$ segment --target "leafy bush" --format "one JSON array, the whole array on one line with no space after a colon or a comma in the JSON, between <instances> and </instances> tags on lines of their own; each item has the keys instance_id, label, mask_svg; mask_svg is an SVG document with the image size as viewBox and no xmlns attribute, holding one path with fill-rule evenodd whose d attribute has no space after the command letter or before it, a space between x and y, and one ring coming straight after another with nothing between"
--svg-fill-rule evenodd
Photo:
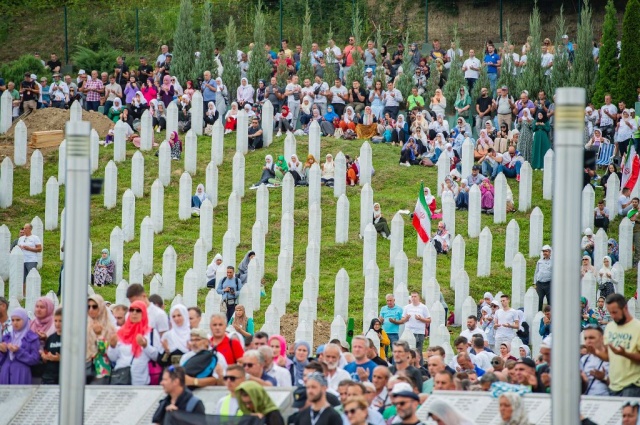
<instances>
[{"instance_id":1,"label":"leafy bush","mask_svg":"<svg viewBox=\"0 0 640 425\"><path fill-rule=\"evenodd\" d=\"M615 88L618 75L618 53L617 42L618 38L616 10L613 0L609 0L607 4L606 9L603 26L602 45L599 52L599 65L593 98L594 105L598 108L604 104L604 98L607 93L613 94Z\"/></svg>"},{"instance_id":2,"label":"leafy bush","mask_svg":"<svg viewBox=\"0 0 640 425\"><path fill-rule=\"evenodd\" d=\"M78 69L85 69L89 74L92 70L105 71L111 72L116 64L116 58L124 53L122 51L109 48L95 51L78 45L75 52L72 56L72 61Z\"/></svg>"},{"instance_id":3,"label":"leafy bush","mask_svg":"<svg viewBox=\"0 0 640 425\"><path fill-rule=\"evenodd\" d=\"M577 39L578 48L575 52L575 57L572 70L573 83L574 87L584 87L587 93L587 99L592 99L595 86L596 70L596 65L592 55L592 49L580 48L580 46L590 46L593 41L592 11L588 1L585 1L584 5L581 11L581 21L578 26Z\"/></svg>"},{"instance_id":4,"label":"leafy bush","mask_svg":"<svg viewBox=\"0 0 640 425\"><path fill-rule=\"evenodd\" d=\"M621 41L620 66L615 94L618 101L625 101L630 108L637 99L636 89L640 83L640 47L637 40L640 29L640 4L638 0L630 0L627 4L624 17Z\"/></svg>"},{"instance_id":5,"label":"leafy bush","mask_svg":"<svg viewBox=\"0 0 640 425\"><path fill-rule=\"evenodd\" d=\"M32 55L23 55L18 59L3 65L0 69L2 76L6 82L13 81L17 85L23 80L25 71L40 76L50 71L45 70L41 62Z\"/></svg>"}]
</instances>

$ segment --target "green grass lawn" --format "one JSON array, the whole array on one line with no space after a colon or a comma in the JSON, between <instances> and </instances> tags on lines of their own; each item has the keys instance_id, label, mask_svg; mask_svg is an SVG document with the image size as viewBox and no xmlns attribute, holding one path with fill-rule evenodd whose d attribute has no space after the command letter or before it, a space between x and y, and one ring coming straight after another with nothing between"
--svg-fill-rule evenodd
<instances>
[{"instance_id":1,"label":"green grass lawn","mask_svg":"<svg viewBox=\"0 0 640 425\"><path fill-rule=\"evenodd\" d=\"M360 329L364 299L364 279L362 273L362 242L358 237L359 225L360 187L347 188L350 205L349 243L342 245L335 245L335 220L337 199L333 197L333 189L322 187L322 232L318 318L330 323L333 317L335 275L344 267L350 276L349 314L356 320L356 329ZM398 166L399 148L384 144L373 144L373 164L376 172L372 182L374 201L380 203L389 224L395 212L401 209L414 209L421 181L436 193L437 169L416 166L409 168ZM154 237L154 273L162 273L162 255L167 245L173 245L178 255L176 293L181 293L183 276L193 263L193 247L199 235L199 221L196 217L183 222L178 219L179 178L183 169L183 161L172 161L172 177L170 186L165 189L164 212L164 231ZM494 225L492 216L482 215L482 227L489 226L493 235L492 273L490 277L476 278L479 238L467 238L467 211L456 212L456 230L465 237L466 248L465 268L470 277L470 295L478 300L485 291L511 293L511 270L504 267L506 224ZM91 198L91 239L93 244L92 263L96 260L102 248L109 247L110 234L115 226L121 226L121 199L131 180L131 158L136 149L129 143L126 162L118 164L118 201L116 209L106 210L103 205L103 194ZM268 148L246 154L245 196L242 201L242 237L237 252L238 263L251 247L251 229L256 217L256 191L247 188L259 179L266 154L279 155L283 153L284 137L280 137ZM0 210L0 222L8 225L14 238L21 225L38 216L44 221L45 194L29 197L29 169L16 167L14 174L14 204L10 209ZM298 186L295 190L295 248L293 260L291 299L287 313L295 313L302 298L302 285L305 274L305 256L308 220L308 188ZM261 301L262 310L255 312L256 324L261 325L269 302L271 285L276 281L280 238L281 189L269 189L269 232L266 236L265 274L268 298ZM227 227L227 200L232 186L232 159L235 152L235 134L225 137L225 159L219 170L219 202L214 211L213 250L208 257L209 263L216 252L221 252L222 239ZM135 239L124 245L124 278L128 279L129 258L139 249L140 223L150 212L150 187L158 175L158 158L151 153L145 153L145 197L136 200ZM41 272L43 293L57 289L58 283L60 230L44 232L44 264ZM409 259L409 289L421 289L422 259L416 256L417 236L406 216L404 249ZM384 305L384 294L393 291L393 269L389 267L390 241L378 238L377 261L380 271L380 303ZM520 227L520 250L527 259L527 287L531 286L536 259L528 257L529 213L508 213L507 220L515 219ZM551 201L542 200L542 171L534 171L533 206L539 206L544 214L544 243L551 244ZM357 155L362 142L324 138L322 142L322 157L327 153ZM437 279L448 303L453 307L454 295L450 288L450 256L437 256ZM193 180L194 192L198 183L205 183L205 168L210 160L211 138L203 136L198 139L198 168ZM45 155L44 182L51 176L57 176L58 153ZM113 145L100 148L100 165L93 177L102 177L107 163L113 156ZM628 271L625 280L627 297L636 291L636 271ZM115 284L105 288L96 288L106 299L115 300ZM298 138L297 153L302 159L308 151L307 138ZM619 220L615 220L610 227L610 237L617 238ZM514 179L508 179L516 202L518 198L518 185ZM203 308L206 290L200 290L198 305ZM60 212L64 204L64 186L60 194ZM603 196L600 188L596 190L596 200ZM576 220L580 220L580 209L575 208ZM145 285L149 284L152 276L146 276Z\"/></svg>"}]
</instances>

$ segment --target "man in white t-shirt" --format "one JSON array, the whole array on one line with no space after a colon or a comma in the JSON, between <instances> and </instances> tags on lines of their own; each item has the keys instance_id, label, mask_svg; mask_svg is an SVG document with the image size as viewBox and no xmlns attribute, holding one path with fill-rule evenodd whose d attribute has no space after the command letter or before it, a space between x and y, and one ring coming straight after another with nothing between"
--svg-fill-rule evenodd
<instances>
[{"instance_id":1,"label":"man in white t-shirt","mask_svg":"<svg viewBox=\"0 0 640 425\"><path fill-rule=\"evenodd\" d=\"M341 359L341 347L333 343L325 344L325 348L323 354L323 363L327 366L325 374L327 381L327 387L334 392L338 392L338 385L342 380L351 380L351 375L339 366Z\"/></svg>"},{"instance_id":2,"label":"man in white t-shirt","mask_svg":"<svg viewBox=\"0 0 640 425\"><path fill-rule=\"evenodd\" d=\"M621 194L618 199L617 204L618 215L623 216L627 216L628 212L633 208L632 201L630 197L630 189L626 187L622 189Z\"/></svg>"},{"instance_id":3,"label":"man in white t-shirt","mask_svg":"<svg viewBox=\"0 0 640 425\"><path fill-rule=\"evenodd\" d=\"M615 125L615 121L617 117L618 110L616 106L612 104L611 99L611 95L607 94L605 96L605 103L600 109L600 119L599 126L602 132L603 136L607 138L611 141L614 140L615 131L614 130Z\"/></svg>"},{"instance_id":4,"label":"man in white t-shirt","mask_svg":"<svg viewBox=\"0 0 640 425\"><path fill-rule=\"evenodd\" d=\"M464 61L462 68L464 72L464 76L468 84L469 90L470 91L472 90L475 83L479 76L479 72L481 68L481 64L479 59L475 57L475 52L472 48L469 52L469 58Z\"/></svg>"},{"instance_id":5,"label":"man in white t-shirt","mask_svg":"<svg viewBox=\"0 0 640 425\"><path fill-rule=\"evenodd\" d=\"M473 339L473 335L480 334L485 341L487 338L485 332L479 325L478 327L478 322L476 316L470 315L467 319L466 323L467 329L461 331L460 335L466 338L470 343Z\"/></svg>"},{"instance_id":6,"label":"man in white t-shirt","mask_svg":"<svg viewBox=\"0 0 640 425\"><path fill-rule=\"evenodd\" d=\"M345 108L345 103L349 97L349 93L346 87L342 85L340 78L335 78L335 85L330 88L331 96L331 103L333 107L334 113L338 114L342 118Z\"/></svg>"},{"instance_id":7,"label":"man in white t-shirt","mask_svg":"<svg viewBox=\"0 0 640 425\"><path fill-rule=\"evenodd\" d=\"M542 46L542 53L541 66L545 71L545 76L550 77L553 65L553 61L554 57L553 54L549 53L547 48L546 46Z\"/></svg>"},{"instance_id":8,"label":"man in white t-shirt","mask_svg":"<svg viewBox=\"0 0 640 425\"><path fill-rule=\"evenodd\" d=\"M519 328L519 317L515 309L511 308L509 305L509 295L503 294L500 300L501 307L495 313L494 321L495 339L495 346L499 348L501 344L505 342L510 345L513 339L516 335L516 332ZM491 303L495 303L495 299L494 301Z\"/></svg>"},{"instance_id":9,"label":"man in white t-shirt","mask_svg":"<svg viewBox=\"0 0 640 425\"><path fill-rule=\"evenodd\" d=\"M454 41L452 41L450 47L451 45L450 49L447 50L446 55L447 60L445 64L444 63L444 68L448 70L451 66L451 61L456 60L456 61L463 57L463 53L462 49L458 48L456 48L456 45ZM457 58L455 57L457 54Z\"/></svg>"},{"instance_id":10,"label":"man in white t-shirt","mask_svg":"<svg viewBox=\"0 0 640 425\"><path fill-rule=\"evenodd\" d=\"M128 286L126 295L131 304L135 301L141 301L147 305L147 311L149 326L156 330L161 336L167 331L169 330L169 321L168 316L165 311L161 309L154 304L149 302L143 286L136 283Z\"/></svg>"},{"instance_id":11,"label":"man in white t-shirt","mask_svg":"<svg viewBox=\"0 0 640 425\"><path fill-rule=\"evenodd\" d=\"M23 283L26 283L27 276L30 270L37 267L38 263L38 253L42 251L42 242L38 236L31 233L33 229L31 223L26 223L23 228L24 235L19 238L17 246L22 250L24 263L23 270L24 270Z\"/></svg>"},{"instance_id":12,"label":"man in white t-shirt","mask_svg":"<svg viewBox=\"0 0 640 425\"><path fill-rule=\"evenodd\" d=\"M330 94L329 87L327 83L323 81L320 76L316 75L315 78L315 82L312 87L313 93L314 104L318 106L323 116L327 113L327 95Z\"/></svg>"},{"instance_id":13,"label":"man in white t-shirt","mask_svg":"<svg viewBox=\"0 0 640 425\"><path fill-rule=\"evenodd\" d=\"M426 327L431 321L429 310L424 304L420 302L420 294L416 291L412 291L409 304L403 308L403 316L399 323L401 324L405 324L405 330L408 330L413 333L416 340L416 350L420 357L420 365L423 366L423 358L422 354Z\"/></svg>"},{"instance_id":14,"label":"man in white t-shirt","mask_svg":"<svg viewBox=\"0 0 640 425\"><path fill-rule=\"evenodd\" d=\"M290 82L286 85L284 94L287 98L287 104L292 115L293 115L292 122L294 129L297 123L299 115L302 91L302 88L299 84L299 78L297 75L293 75Z\"/></svg>"},{"instance_id":15,"label":"man in white t-shirt","mask_svg":"<svg viewBox=\"0 0 640 425\"><path fill-rule=\"evenodd\" d=\"M334 67L336 76L340 74L340 63L342 59L342 52L340 48L336 46L334 40L330 39L328 42L328 46L325 50L325 56L327 59L327 64L332 64Z\"/></svg>"}]
</instances>

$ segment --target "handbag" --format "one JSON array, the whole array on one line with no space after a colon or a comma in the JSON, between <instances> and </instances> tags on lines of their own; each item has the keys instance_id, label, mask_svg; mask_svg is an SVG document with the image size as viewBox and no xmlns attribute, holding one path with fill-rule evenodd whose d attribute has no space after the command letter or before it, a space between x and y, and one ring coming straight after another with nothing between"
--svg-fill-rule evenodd
<instances>
[{"instance_id":1,"label":"handbag","mask_svg":"<svg viewBox=\"0 0 640 425\"><path fill-rule=\"evenodd\" d=\"M154 360L150 360L148 363L148 367L150 379L150 385L159 385L163 372L163 368L160 363ZM150 343L153 347L153 336L154 332L152 329Z\"/></svg>"},{"instance_id":2,"label":"handbag","mask_svg":"<svg viewBox=\"0 0 640 425\"><path fill-rule=\"evenodd\" d=\"M131 365L133 362L134 358L133 355L129 366L118 369L112 371L110 381L110 385L132 385L131 369Z\"/></svg>"}]
</instances>

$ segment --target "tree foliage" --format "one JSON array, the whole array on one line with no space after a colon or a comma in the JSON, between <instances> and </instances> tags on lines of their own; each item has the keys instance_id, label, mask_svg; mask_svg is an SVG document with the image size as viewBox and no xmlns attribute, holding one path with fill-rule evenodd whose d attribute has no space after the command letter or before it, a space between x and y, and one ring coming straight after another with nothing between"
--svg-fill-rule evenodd
<instances>
[{"instance_id":1,"label":"tree foliage","mask_svg":"<svg viewBox=\"0 0 640 425\"><path fill-rule=\"evenodd\" d=\"M364 74L364 63L363 59L356 49L352 55L353 59L353 64L349 70L346 77L347 87L351 87L353 80L362 81ZM353 28L353 34L355 42L354 45L357 49L361 46L363 21L360 15L359 9L356 9L354 13ZM380 80L383 81L383 87L384 85L384 80Z\"/></svg>"},{"instance_id":2,"label":"tree foliage","mask_svg":"<svg viewBox=\"0 0 640 425\"><path fill-rule=\"evenodd\" d=\"M556 16L556 38L555 36L556 52L553 61L553 66L551 74L550 89L550 96L554 93L557 88L569 86L571 78L569 64L569 52L563 42L562 36L567 33L566 25L563 11L563 7L561 5L560 14ZM586 45L583 49L589 50Z\"/></svg>"},{"instance_id":3,"label":"tree foliage","mask_svg":"<svg viewBox=\"0 0 640 425\"><path fill-rule=\"evenodd\" d=\"M398 74L395 81L395 88L399 90L403 97L405 103L406 105L407 98L411 95L413 84L411 73L411 58L409 54L409 49L405 48L403 56L402 71L398 70ZM405 35L404 46L409 46L409 32Z\"/></svg>"},{"instance_id":4,"label":"tree foliage","mask_svg":"<svg viewBox=\"0 0 640 425\"><path fill-rule=\"evenodd\" d=\"M427 84L425 92L423 95L426 105L429 105L431 101L435 94L435 91L440 88L439 85L441 77L441 73L438 69L435 61L430 64L430 75L427 80Z\"/></svg>"},{"instance_id":5,"label":"tree foliage","mask_svg":"<svg viewBox=\"0 0 640 425\"><path fill-rule=\"evenodd\" d=\"M572 84L576 87L583 87L586 91L586 99L593 99L594 88L596 76L596 66L591 49L586 47L593 43L592 10L588 0L584 0L584 4L581 11L581 20L577 32L577 41L578 47L575 51L575 55L572 70Z\"/></svg>"},{"instance_id":6,"label":"tree foliage","mask_svg":"<svg viewBox=\"0 0 640 425\"><path fill-rule=\"evenodd\" d=\"M24 78L24 74L27 72L41 76L45 74L46 72L41 62L31 54L27 54L14 61L3 64L0 68L0 72L6 83L13 81L18 89L20 83ZM88 70L95 69L104 69L102 68L87 67ZM108 63L112 66L115 61L115 57L113 57L113 62ZM87 61L86 64L95 63Z\"/></svg>"},{"instance_id":7,"label":"tree foliage","mask_svg":"<svg viewBox=\"0 0 640 425\"><path fill-rule=\"evenodd\" d=\"M307 1L303 23L303 27L302 50L300 60L300 66L298 71L299 81L302 83L306 78L313 82L314 78L314 70L312 66L309 54L310 54L312 46L311 14L308 3Z\"/></svg>"},{"instance_id":8,"label":"tree foliage","mask_svg":"<svg viewBox=\"0 0 640 425\"><path fill-rule=\"evenodd\" d=\"M195 68L196 37L193 28L193 6L191 0L181 0L179 17L174 37L173 54L171 70L171 75L176 75L179 81L185 81L192 78Z\"/></svg>"},{"instance_id":9,"label":"tree foliage","mask_svg":"<svg viewBox=\"0 0 640 425\"><path fill-rule=\"evenodd\" d=\"M329 87L333 86L335 80L338 76L335 70L335 65L332 63L335 59L334 53L330 47L327 42L328 47L325 51L325 66L323 79L327 83ZM333 32L331 24L327 36L327 41L333 39Z\"/></svg>"},{"instance_id":10,"label":"tree foliage","mask_svg":"<svg viewBox=\"0 0 640 425\"><path fill-rule=\"evenodd\" d=\"M71 58L73 62L78 69L83 69L90 73L92 69L99 70L112 69L118 56L122 56L123 52L113 49L102 49L95 51L78 45L75 52ZM41 67L41 62L34 59ZM3 76L7 79L7 75L3 72ZM20 80L22 80L22 76L20 76ZM26 55L20 58L25 58Z\"/></svg>"},{"instance_id":11,"label":"tree foliage","mask_svg":"<svg viewBox=\"0 0 640 425\"><path fill-rule=\"evenodd\" d=\"M529 34L532 39L530 43L530 49L527 55L527 62L517 81L517 93L527 90L530 95L536 94L541 90L548 90L548 86L544 71L541 66L541 40L540 36L541 32L540 12L536 2L529 20Z\"/></svg>"},{"instance_id":12,"label":"tree foliage","mask_svg":"<svg viewBox=\"0 0 640 425\"><path fill-rule=\"evenodd\" d=\"M215 39L212 27L212 23L213 3L210 1L206 1L203 6L200 36L200 57L197 61L196 66L197 64L198 75L202 75L207 70L211 71L212 77L216 78L218 74L217 64L215 60L215 50L216 46Z\"/></svg>"},{"instance_id":13,"label":"tree foliage","mask_svg":"<svg viewBox=\"0 0 640 425\"><path fill-rule=\"evenodd\" d=\"M375 74L375 79L381 81L386 88L386 81L387 81L385 72L383 64L383 58L381 54L383 45L381 29L379 25L376 31L376 46L378 53L376 60L377 64Z\"/></svg>"},{"instance_id":14,"label":"tree foliage","mask_svg":"<svg viewBox=\"0 0 640 425\"><path fill-rule=\"evenodd\" d=\"M618 52L617 43L618 37L616 11L613 0L609 0L606 6L603 26L602 45L599 52L599 65L593 98L593 101L596 107L600 107L604 102L604 98L605 94L614 92L616 81L618 74L618 60L617 56Z\"/></svg>"},{"instance_id":15,"label":"tree foliage","mask_svg":"<svg viewBox=\"0 0 640 425\"><path fill-rule=\"evenodd\" d=\"M443 88L443 93L447 101L447 113L454 113L454 104L459 90L463 85L466 89L467 84L462 69L462 60L456 51L451 60L451 66L449 70L448 78ZM455 46L455 50L460 49L460 41L458 34L457 26L454 26L453 31L453 39Z\"/></svg>"},{"instance_id":16,"label":"tree foliage","mask_svg":"<svg viewBox=\"0 0 640 425\"><path fill-rule=\"evenodd\" d=\"M247 73L247 78L250 84L257 88L259 80L269 81L271 76L272 67L265 54L264 48L266 41L265 32L266 22L264 13L262 11L262 3L259 1L256 7L256 11L254 19L254 45L251 56Z\"/></svg>"},{"instance_id":17,"label":"tree foliage","mask_svg":"<svg viewBox=\"0 0 640 425\"><path fill-rule=\"evenodd\" d=\"M230 99L235 99L237 90L240 83L240 70L238 66L237 52L238 48L238 44L236 36L236 27L234 19L230 15L229 21L225 29L225 46L222 52L223 74L223 81L227 88Z\"/></svg>"},{"instance_id":18,"label":"tree foliage","mask_svg":"<svg viewBox=\"0 0 640 425\"><path fill-rule=\"evenodd\" d=\"M486 67L481 67L481 70L479 76L474 85L472 93L472 101L475 102L480 95L481 89L486 88L490 91L490 80L489 80ZM491 93L488 94L491 95Z\"/></svg>"},{"instance_id":19,"label":"tree foliage","mask_svg":"<svg viewBox=\"0 0 640 425\"><path fill-rule=\"evenodd\" d=\"M511 96L516 87L517 75L513 74L516 67L513 58L513 54L510 50L503 55L500 75L497 84L498 87L507 86ZM505 28L506 38L509 49L513 45L513 41L511 37L510 25L508 20Z\"/></svg>"},{"instance_id":20,"label":"tree foliage","mask_svg":"<svg viewBox=\"0 0 640 425\"><path fill-rule=\"evenodd\" d=\"M615 96L618 101L625 101L626 105L633 105L637 99L636 89L640 86L640 46L638 43L638 37L640 34L640 0L629 0L627 4L623 21L623 25L621 41L620 65Z\"/></svg>"}]
</instances>

